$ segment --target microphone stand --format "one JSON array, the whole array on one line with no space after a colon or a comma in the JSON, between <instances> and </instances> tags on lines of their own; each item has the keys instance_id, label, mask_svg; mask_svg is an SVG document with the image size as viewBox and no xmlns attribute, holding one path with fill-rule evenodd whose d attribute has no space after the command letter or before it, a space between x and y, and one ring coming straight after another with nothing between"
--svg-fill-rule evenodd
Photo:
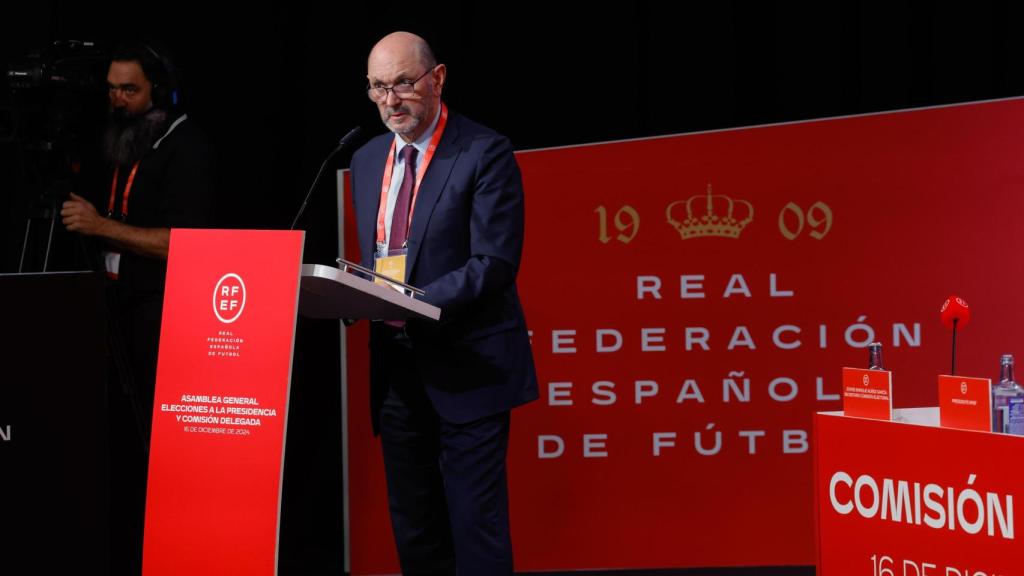
<instances>
[{"instance_id":1,"label":"microphone stand","mask_svg":"<svg viewBox=\"0 0 1024 576\"><path fill-rule=\"evenodd\" d=\"M315 189L329 160L336 154L352 142L362 131L361 127L357 126L344 136L336 147L324 160L321 165L311 186L305 196L304 200L289 229L294 230L299 220L303 214L306 208L311 195Z\"/></svg>"},{"instance_id":2,"label":"microphone stand","mask_svg":"<svg viewBox=\"0 0 1024 576\"><path fill-rule=\"evenodd\" d=\"M954 318L953 321L952 351L952 362L951 375L956 375L956 352L957 332L958 318Z\"/></svg>"}]
</instances>

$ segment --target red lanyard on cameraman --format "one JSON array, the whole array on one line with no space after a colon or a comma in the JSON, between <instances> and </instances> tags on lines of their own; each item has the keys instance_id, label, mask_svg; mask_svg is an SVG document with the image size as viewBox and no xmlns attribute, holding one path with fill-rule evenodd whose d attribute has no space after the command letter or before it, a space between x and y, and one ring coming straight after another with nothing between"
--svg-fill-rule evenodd
<instances>
[{"instance_id":1,"label":"red lanyard on cameraman","mask_svg":"<svg viewBox=\"0 0 1024 576\"><path fill-rule=\"evenodd\" d=\"M122 196L121 210L120 214L122 219L126 218L128 211L128 202L134 180L141 161L141 160L135 162L129 175ZM115 201L117 185L119 178L119 167L115 167L108 206L107 216L112 218L115 205Z\"/></svg>"}]
</instances>

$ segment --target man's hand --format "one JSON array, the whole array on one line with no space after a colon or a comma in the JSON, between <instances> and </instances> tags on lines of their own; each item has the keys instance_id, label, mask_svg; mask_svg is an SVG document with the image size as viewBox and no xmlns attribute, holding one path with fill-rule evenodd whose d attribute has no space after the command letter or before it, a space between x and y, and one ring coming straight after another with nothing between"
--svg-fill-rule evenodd
<instances>
[{"instance_id":1,"label":"man's hand","mask_svg":"<svg viewBox=\"0 0 1024 576\"><path fill-rule=\"evenodd\" d=\"M104 229L110 221L99 214L93 204L74 193L70 193L70 199L63 203L61 211L62 221L69 231L81 233L87 235L101 235Z\"/></svg>"},{"instance_id":2,"label":"man's hand","mask_svg":"<svg viewBox=\"0 0 1024 576\"><path fill-rule=\"evenodd\" d=\"M69 231L105 238L117 246L144 256L167 259L170 234L170 228L147 228L129 225L100 215L92 203L71 192L71 199L63 203L61 213L63 223Z\"/></svg>"}]
</instances>

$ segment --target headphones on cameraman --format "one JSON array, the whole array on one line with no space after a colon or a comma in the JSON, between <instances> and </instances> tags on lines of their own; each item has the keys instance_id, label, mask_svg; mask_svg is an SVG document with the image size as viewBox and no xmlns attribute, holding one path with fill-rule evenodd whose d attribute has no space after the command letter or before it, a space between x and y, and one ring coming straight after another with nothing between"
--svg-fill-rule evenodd
<instances>
[{"instance_id":1,"label":"headphones on cameraman","mask_svg":"<svg viewBox=\"0 0 1024 576\"><path fill-rule=\"evenodd\" d=\"M150 44L144 41L139 41L139 45L151 55L159 64L162 69L164 78L162 82L153 82L154 79L150 79L153 86L154 101L166 102L169 108L173 109L177 108L180 102L179 73L170 58L167 57L153 48Z\"/></svg>"}]
</instances>

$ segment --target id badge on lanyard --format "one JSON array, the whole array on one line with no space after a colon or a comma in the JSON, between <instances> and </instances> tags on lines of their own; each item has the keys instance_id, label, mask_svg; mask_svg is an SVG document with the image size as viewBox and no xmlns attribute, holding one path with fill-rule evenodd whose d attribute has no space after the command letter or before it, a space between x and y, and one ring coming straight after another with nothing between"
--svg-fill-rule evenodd
<instances>
[{"instance_id":1,"label":"id badge on lanyard","mask_svg":"<svg viewBox=\"0 0 1024 576\"><path fill-rule=\"evenodd\" d=\"M404 245L401 249L388 250L386 227L386 211L391 181L395 149L396 144L392 143L385 164L377 222L377 233L374 258L374 271L387 277L405 283L406 279L407 249ZM431 162L446 127L448 115L447 106L442 103L438 123L428 145L426 153L417 172L408 219L408 230L411 226L420 184ZM376 283L389 286L402 293L403 288L389 284L377 278Z\"/></svg>"},{"instance_id":2,"label":"id badge on lanyard","mask_svg":"<svg viewBox=\"0 0 1024 576\"><path fill-rule=\"evenodd\" d=\"M102 254L104 263L104 267L107 277L113 280L118 280L119 268L121 253L114 251L103 251Z\"/></svg>"},{"instance_id":3,"label":"id badge on lanyard","mask_svg":"<svg viewBox=\"0 0 1024 576\"><path fill-rule=\"evenodd\" d=\"M374 271L393 280L404 283L406 280L406 269L407 253L409 251L405 248L388 250L386 245L378 244L374 260ZM388 283L381 279L375 279L375 283L394 288L397 291L402 292L403 288Z\"/></svg>"}]
</instances>

